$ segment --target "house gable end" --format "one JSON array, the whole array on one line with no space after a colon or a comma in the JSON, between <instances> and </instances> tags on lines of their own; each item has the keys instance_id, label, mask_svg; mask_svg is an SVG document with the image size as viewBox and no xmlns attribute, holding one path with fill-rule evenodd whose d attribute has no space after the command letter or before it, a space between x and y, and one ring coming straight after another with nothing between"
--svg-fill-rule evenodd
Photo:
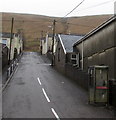
<instances>
[{"instance_id":1,"label":"house gable end","mask_svg":"<svg viewBox=\"0 0 116 120\"><path fill-rule=\"evenodd\" d=\"M63 49L63 50L66 55L66 50L63 43L60 35L58 35L59 39Z\"/></svg>"}]
</instances>

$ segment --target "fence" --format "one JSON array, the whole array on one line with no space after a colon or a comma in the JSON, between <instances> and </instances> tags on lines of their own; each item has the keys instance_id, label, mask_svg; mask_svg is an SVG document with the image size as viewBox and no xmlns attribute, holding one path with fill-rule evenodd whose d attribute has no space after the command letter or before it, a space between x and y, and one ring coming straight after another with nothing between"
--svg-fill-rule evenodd
<instances>
[{"instance_id":1,"label":"fence","mask_svg":"<svg viewBox=\"0 0 116 120\"><path fill-rule=\"evenodd\" d=\"M13 59L8 67L7 65L7 68L3 71L2 76L2 80L3 88L4 86L9 80L13 74L15 70L17 67L19 61L22 55L22 52L14 61Z\"/></svg>"}]
</instances>

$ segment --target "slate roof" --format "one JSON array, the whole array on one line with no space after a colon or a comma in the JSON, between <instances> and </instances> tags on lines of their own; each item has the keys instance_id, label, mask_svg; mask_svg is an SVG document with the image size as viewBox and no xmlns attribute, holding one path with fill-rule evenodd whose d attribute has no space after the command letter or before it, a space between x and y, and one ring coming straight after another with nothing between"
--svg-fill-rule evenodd
<instances>
[{"instance_id":1,"label":"slate roof","mask_svg":"<svg viewBox=\"0 0 116 120\"><path fill-rule=\"evenodd\" d=\"M10 35L12 34L4 32L2 33L0 33L0 37L5 38L10 38Z\"/></svg>"},{"instance_id":2,"label":"slate roof","mask_svg":"<svg viewBox=\"0 0 116 120\"><path fill-rule=\"evenodd\" d=\"M80 35L66 35L60 34L60 38L61 38L63 44L66 51L67 52L73 52L73 44L78 41L84 36Z\"/></svg>"},{"instance_id":3,"label":"slate roof","mask_svg":"<svg viewBox=\"0 0 116 120\"><path fill-rule=\"evenodd\" d=\"M10 38L11 37L11 33L6 32L2 32L2 34L0 31L0 37L5 38ZM14 34L17 38L18 37L18 33L13 33L13 36Z\"/></svg>"},{"instance_id":4,"label":"slate roof","mask_svg":"<svg viewBox=\"0 0 116 120\"><path fill-rule=\"evenodd\" d=\"M48 34L48 37L53 37L53 34Z\"/></svg>"}]
</instances>

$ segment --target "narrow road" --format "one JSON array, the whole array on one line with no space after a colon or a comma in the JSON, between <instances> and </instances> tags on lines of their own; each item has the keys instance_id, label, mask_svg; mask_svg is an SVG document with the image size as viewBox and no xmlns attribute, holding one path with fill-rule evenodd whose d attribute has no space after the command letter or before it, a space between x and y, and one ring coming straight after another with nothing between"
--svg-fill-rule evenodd
<instances>
[{"instance_id":1,"label":"narrow road","mask_svg":"<svg viewBox=\"0 0 116 120\"><path fill-rule=\"evenodd\" d=\"M111 118L112 116L112 112L102 107L96 107L88 104L88 96L86 91L85 91L76 84L62 75L58 73L55 69L50 66L50 63L48 59L44 56L39 55L38 53L30 52L25 52L22 57L17 70L14 75L9 84L3 93L3 108L2 115L3 113L3 118L58 118L56 119L63 118Z\"/></svg>"}]
</instances>

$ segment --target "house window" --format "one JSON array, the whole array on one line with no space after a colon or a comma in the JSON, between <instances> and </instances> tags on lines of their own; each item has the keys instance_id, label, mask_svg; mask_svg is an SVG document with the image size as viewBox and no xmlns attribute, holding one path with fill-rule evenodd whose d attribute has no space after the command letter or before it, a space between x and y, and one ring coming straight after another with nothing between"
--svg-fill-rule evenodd
<instances>
[{"instance_id":1,"label":"house window","mask_svg":"<svg viewBox=\"0 0 116 120\"><path fill-rule=\"evenodd\" d=\"M79 67L79 54L71 54L71 62L73 66Z\"/></svg>"},{"instance_id":2,"label":"house window","mask_svg":"<svg viewBox=\"0 0 116 120\"><path fill-rule=\"evenodd\" d=\"M58 61L60 61L60 48L58 48Z\"/></svg>"}]
</instances>

